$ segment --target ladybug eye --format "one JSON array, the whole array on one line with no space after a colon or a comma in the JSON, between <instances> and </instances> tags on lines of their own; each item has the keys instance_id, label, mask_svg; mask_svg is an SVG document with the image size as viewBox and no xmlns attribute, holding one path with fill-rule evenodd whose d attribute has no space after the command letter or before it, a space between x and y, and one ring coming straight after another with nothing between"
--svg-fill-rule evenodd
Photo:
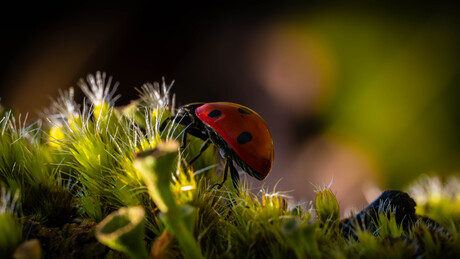
<instances>
[{"instance_id":1,"label":"ladybug eye","mask_svg":"<svg viewBox=\"0 0 460 259\"><path fill-rule=\"evenodd\" d=\"M237 141L239 144L243 144L247 143L252 140L252 134L248 132L242 132L239 136L238 134Z\"/></svg>"},{"instance_id":2,"label":"ladybug eye","mask_svg":"<svg viewBox=\"0 0 460 259\"><path fill-rule=\"evenodd\" d=\"M221 116L222 112L221 114L221 111L216 109L217 110L212 110L208 115L208 117L213 118Z\"/></svg>"}]
</instances>

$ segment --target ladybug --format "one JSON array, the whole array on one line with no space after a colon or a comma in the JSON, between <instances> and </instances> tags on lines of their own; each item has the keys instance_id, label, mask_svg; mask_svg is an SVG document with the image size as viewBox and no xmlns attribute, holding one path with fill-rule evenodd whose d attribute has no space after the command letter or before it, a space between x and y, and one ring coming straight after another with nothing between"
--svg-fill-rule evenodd
<instances>
[{"instance_id":1,"label":"ladybug","mask_svg":"<svg viewBox=\"0 0 460 259\"><path fill-rule=\"evenodd\" d=\"M168 121L171 121L185 126L183 135L181 148L185 148L187 135L190 134L203 140L204 141L199 152L188 164L192 164L212 143L219 148L222 156L225 160L224 175L223 181L216 186L222 187L227 178L229 170L234 187L238 190L239 176L234 164L235 163L242 169L251 176L259 180L265 179L272 167L274 156L274 150L272 137L265 121L254 111L244 106L238 104L227 102L214 102L212 103L194 103L186 105L180 107L176 116L168 117L159 128L162 132Z\"/></svg>"}]
</instances>

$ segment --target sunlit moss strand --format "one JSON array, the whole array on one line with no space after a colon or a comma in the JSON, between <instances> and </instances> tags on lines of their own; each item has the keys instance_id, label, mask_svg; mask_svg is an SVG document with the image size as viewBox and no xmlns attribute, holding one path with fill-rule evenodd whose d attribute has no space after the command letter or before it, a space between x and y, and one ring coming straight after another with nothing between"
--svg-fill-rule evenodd
<instances>
[{"instance_id":1,"label":"sunlit moss strand","mask_svg":"<svg viewBox=\"0 0 460 259\"><path fill-rule=\"evenodd\" d=\"M63 131L64 126L54 126L50 128L48 140L50 145L57 148L61 147L61 146L60 142L64 140L65 140L66 135Z\"/></svg>"},{"instance_id":2,"label":"sunlit moss strand","mask_svg":"<svg viewBox=\"0 0 460 259\"><path fill-rule=\"evenodd\" d=\"M324 189L320 190L317 190L315 205L316 214L321 223L325 223L329 221L338 221L340 218L340 210L339 205L336 199L334 194L328 189Z\"/></svg>"}]
</instances>

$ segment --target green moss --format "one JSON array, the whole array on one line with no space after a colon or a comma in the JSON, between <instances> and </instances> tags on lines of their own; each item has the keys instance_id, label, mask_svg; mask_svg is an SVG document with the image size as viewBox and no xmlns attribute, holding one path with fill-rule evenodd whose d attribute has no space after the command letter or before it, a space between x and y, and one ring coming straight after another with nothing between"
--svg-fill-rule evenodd
<instances>
[{"instance_id":1,"label":"green moss","mask_svg":"<svg viewBox=\"0 0 460 259\"><path fill-rule=\"evenodd\" d=\"M141 208L144 213L142 224L136 225L136 244L130 247L131 238L121 238L128 246L107 242L111 248L143 259L151 248L151 254L174 257L241 258L365 258L459 257L460 253L459 243L460 215L460 179L453 177L444 182L434 177L423 178L407 189L417 203L415 217L411 205L393 210L391 202L369 214L366 221L356 221L340 220L339 202L330 188L318 189L315 201L311 207L289 207L286 194L281 191L261 191L255 195L243 180L237 193L229 182L220 189L211 187L222 180L215 176L221 169L215 150L209 149L190 167L186 162L198 152L202 143L200 139L190 137L186 149L178 149L177 141L181 139L183 126L170 123L162 133L158 129L164 119L175 114L174 101L170 96L170 84L145 84L140 91L140 99L125 107L114 107L116 97L109 80L101 73L96 73L80 83L91 103L79 105L73 100L73 89L63 92L42 117L43 124L36 123L28 124L8 110L1 109L0 130L0 185L4 187L0 205L0 250L2 257L8 258L24 240L38 238L46 256L96 255L100 257L118 257L118 253L102 247L91 234L96 224L100 223L102 234L128 228L133 221L126 208ZM66 244L79 244L80 251L67 250ZM10 193L18 193L13 203Z\"/></svg>"}]
</instances>

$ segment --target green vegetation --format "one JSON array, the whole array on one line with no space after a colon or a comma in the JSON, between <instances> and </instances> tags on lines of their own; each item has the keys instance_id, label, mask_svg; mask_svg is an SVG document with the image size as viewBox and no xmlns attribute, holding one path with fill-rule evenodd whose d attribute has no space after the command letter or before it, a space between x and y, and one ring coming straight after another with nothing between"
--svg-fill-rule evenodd
<instances>
[{"instance_id":1,"label":"green vegetation","mask_svg":"<svg viewBox=\"0 0 460 259\"><path fill-rule=\"evenodd\" d=\"M261 191L258 196L250 192L243 181L237 194L229 181L220 189L211 187L220 180L216 176L217 154L209 148L192 168L185 162L198 152L202 141L192 137L184 150L180 150L177 141L182 134L183 126L170 123L164 132L158 132L161 121L175 113L167 84L145 84L140 91L140 99L125 107L114 108L115 90L101 72L79 83L91 102L78 105L73 98L73 89L64 92L45 113L40 121L30 124L10 110L0 110L0 258L83 257L122 258L127 255L134 258L195 258L409 258L414 257L441 258L460 257L460 178L452 177L445 185L436 177L424 177L408 189L418 205L415 216L411 197L399 192L406 200L393 199L391 195L355 217L341 221L338 202L329 188L319 189L315 201L310 208L289 207L284 194L278 191Z\"/></svg>"}]
</instances>

